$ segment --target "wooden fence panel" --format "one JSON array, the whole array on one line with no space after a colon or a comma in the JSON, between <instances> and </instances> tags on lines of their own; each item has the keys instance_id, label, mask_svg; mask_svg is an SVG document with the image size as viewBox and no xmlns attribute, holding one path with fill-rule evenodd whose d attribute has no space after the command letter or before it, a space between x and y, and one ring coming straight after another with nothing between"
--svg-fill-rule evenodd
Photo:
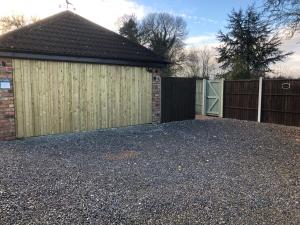
<instances>
[{"instance_id":1,"label":"wooden fence panel","mask_svg":"<svg viewBox=\"0 0 300 225\"><path fill-rule=\"evenodd\" d=\"M259 80L236 80L234 81L226 81L224 82L223 113L224 118L231 118L245 120L257 121L258 100Z\"/></svg>"},{"instance_id":2,"label":"wooden fence panel","mask_svg":"<svg viewBox=\"0 0 300 225\"><path fill-rule=\"evenodd\" d=\"M146 68L77 63L13 59L14 73L14 82L16 102L16 115L17 137L26 137L68 132L93 130L100 128L117 127L131 125L148 123L152 122L152 77L150 73L146 71Z\"/></svg>"},{"instance_id":3,"label":"wooden fence panel","mask_svg":"<svg viewBox=\"0 0 300 225\"><path fill-rule=\"evenodd\" d=\"M262 122L274 123L287 125L294 126L300 126L300 80L290 80L263 80L262 99Z\"/></svg>"},{"instance_id":4,"label":"wooden fence panel","mask_svg":"<svg viewBox=\"0 0 300 225\"><path fill-rule=\"evenodd\" d=\"M161 121L164 122L178 121L182 120L193 119L195 118L195 100L196 80L192 78L173 78L167 77L169 78L162 78L161 85L161 106L162 110Z\"/></svg>"}]
</instances>

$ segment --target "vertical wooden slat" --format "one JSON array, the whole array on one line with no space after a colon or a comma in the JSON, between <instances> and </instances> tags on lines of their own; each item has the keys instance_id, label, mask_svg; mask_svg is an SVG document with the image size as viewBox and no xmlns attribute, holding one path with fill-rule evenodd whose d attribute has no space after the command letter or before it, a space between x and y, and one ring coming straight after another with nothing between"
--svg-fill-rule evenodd
<instances>
[{"instance_id":1,"label":"vertical wooden slat","mask_svg":"<svg viewBox=\"0 0 300 225\"><path fill-rule=\"evenodd\" d=\"M92 104L93 98L93 83L96 82L96 79L93 79L90 72L89 73L88 67L89 66L85 65L85 71L83 71L86 75L86 86L84 92L86 95L85 101L86 103L86 107L84 107L85 115L86 115L85 118L86 118L84 122L86 124L84 130L92 130L94 125L93 120L94 117L93 112L93 102Z\"/></svg>"},{"instance_id":2,"label":"vertical wooden slat","mask_svg":"<svg viewBox=\"0 0 300 225\"><path fill-rule=\"evenodd\" d=\"M126 120L127 120L126 107L124 104L127 95L126 94L125 83L126 79L126 75L124 71L124 67L123 66L119 69L121 70L120 73L120 126L125 126L123 125L127 123Z\"/></svg>"},{"instance_id":3,"label":"vertical wooden slat","mask_svg":"<svg viewBox=\"0 0 300 225\"><path fill-rule=\"evenodd\" d=\"M107 67L103 66L101 66L101 108L98 110L101 110L102 114L101 115L102 119L101 123L101 127L105 128L109 127L108 122L108 91L109 91L107 87L108 81L107 71Z\"/></svg>"},{"instance_id":4,"label":"vertical wooden slat","mask_svg":"<svg viewBox=\"0 0 300 225\"><path fill-rule=\"evenodd\" d=\"M76 64L72 64L71 68L72 74L72 93L71 93L73 97L72 102L72 109L73 115L72 119L73 129L75 131L79 131L80 124L80 120L79 111L80 110L79 105L80 90L79 87L79 76Z\"/></svg>"},{"instance_id":5,"label":"vertical wooden slat","mask_svg":"<svg viewBox=\"0 0 300 225\"><path fill-rule=\"evenodd\" d=\"M131 69L128 67L125 68L126 78L126 85L125 87L127 91L126 92L126 99L127 103L126 108L126 114L127 120L126 118L127 124L132 125L133 123L133 114L132 116L133 109L132 104L133 106L132 86L132 77Z\"/></svg>"},{"instance_id":6,"label":"vertical wooden slat","mask_svg":"<svg viewBox=\"0 0 300 225\"><path fill-rule=\"evenodd\" d=\"M30 136L34 135L33 133L32 112L32 108L33 104L31 100L31 91L32 93L31 87L30 72L30 68L28 64L24 63L22 65L24 72L23 83L24 81L24 89L27 90L29 90L24 93L25 118L24 116L25 125L24 123L26 134L27 132Z\"/></svg>"},{"instance_id":7,"label":"vertical wooden slat","mask_svg":"<svg viewBox=\"0 0 300 225\"><path fill-rule=\"evenodd\" d=\"M139 106L140 102L139 97L139 78L136 70L134 67L133 74L134 72L135 82L134 90L135 96L134 94L135 100L135 123L133 124L138 124L140 120L139 117L140 119L140 113Z\"/></svg>"},{"instance_id":8,"label":"vertical wooden slat","mask_svg":"<svg viewBox=\"0 0 300 225\"><path fill-rule=\"evenodd\" d=\"M39 85L33 85L32 86L32 101L34 106L33 109L33 125L34 133L40 133L40 126L39 121L40 117L39 106L39 95L40 97L39 89ZM31 67L31 75L32 83L37 82L35 83L39 84L39 79L40 81L38 74L39 67L38 62L34 62L33 67Z\"/></svg>"},{"instance_id":9,"label":"vertical wooden slat","mask_svg":"<svg viewBox=\"0 0 300 225\"><path fill-rule=\"evenodd\" d=\"M16 126L16 135L17 137L21 137L24 136L23 117L24 117L23 112L24 106L23 108L22 101L23 85L22 78L21 65L21 61L14 61L13 59L13 65L15 73L16 71L20 74L18 76L14 76L14 90L15 102L15 106Z\"/></svg>"},{"instance_id":10,"label":"vertical wooden slat","mask_svg":"<svg viewBox=\"0 0 300 225\"><path fill-rule=\"evenodd\" d=\"M129 72L129 83L128 81L129 86L130 94L129 92L130 98L130 103L131 101L130 108L130 124L133 125L134 125L135 117L136 116L135 111L135 106L136 102L135 97L135 88L134 90L135 84L135 77L134 70L130 69L129 68L128 74Z\"/></svg>"},{"instance_id":11,"label":"vertical wooden slat","mask_svg":"<svg viewBox=\"0 0 300 225\"><path fill-rule=\"evenodd\" d=\"M113 74L112 67L110 66L108 66L108 82L107 86L108 90L108 97L107 102L109 107L108 108L108 125L109 127L113 127L114 119L114 113L115 111L113 105L114 107L114 100L113 91L114 93L113 86L113 82L114 84L113 78Z\"/></svg>"},{"instance_id":12,"label":"vertical wooden slat","mask_svg":"<svg viewBox=\"0 0 300 225\"><path fill-rule=\"evenodd\" d=\"M115 72L113 77L115 78L114 81L115 90L114 88L115 100L115 106L114 104L115 112L115 122L114 126L117 127L121 126L120 123L121 123L120 120L121 115L120 110L120 97L121 81L120 76L121 71L121 67L114 67L114 70Z\"/></svg>"},{"instance_id":13,"label":"vertical wooden slat","mask_svg":"<svg viewBox=\"0 0 300 225\"><path fill-rule=\"evenodd\" d=\"M66 92L65 90L66 95L64 100L64 104L68 106L66 107L65 108L65 113L64 111L65 116L64 119L67 124L66 125L66 132L70 132L73 131L72 119L73 117L72 108L73 110L72 93L72 77L71 64L66 62L65 63L64 71L65 81L65 86Z\"/></svg>"},{"instance_id":14,"label":"vertical wooden slat","mask_svg":"<svg viewBox=\"0 0 300 225\"><path fill-rule=\"evenodd\" d=\"M39 90L40 96L40 104L39 102L40 108L40 113L39 117L40 121L40 134L45 134L47 125L45 120L47 115L46 116L45 105L47 101L46 96L47 89L46 89L44 80L47 80L46 71L45 65L43 61L39 61L39 68L40 68L38 72L39 74L37 75L41 78L38 81ZM18 76L22 74L16 73L15 76ZM25 90L22 90L22 92L23 94ZM20 91L18 88L17 91ZM22 137L24 136L19 136ZM24 133L23 135L25 135Z\"/></svg>"}]
</instances>

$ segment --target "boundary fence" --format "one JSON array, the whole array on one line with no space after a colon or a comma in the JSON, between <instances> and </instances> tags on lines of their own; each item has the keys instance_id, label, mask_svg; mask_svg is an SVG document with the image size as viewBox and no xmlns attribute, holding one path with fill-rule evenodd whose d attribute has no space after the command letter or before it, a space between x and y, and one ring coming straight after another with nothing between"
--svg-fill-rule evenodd
<instances>
[{"instance_id":1,"label":"boundary fence","mask_svg":"<svg viewBox=\"0 0 300 225\"><path fill-rule=\"evenodd\" d=\"M218 115L221 117L237 119L254 121L280 124L292 126L300 126L300 80L290 79L264 79L260 78L259 80L235 80L231 81L227 80L223 82L223 101L221 104L221 108L222 112ZM202 103L196 103L196 105L203 105L202 115L206 114L205 106L206 102L205 91L202 92ZM196 85L203 85L202 90L205 90L208 82L204 81ZM197 90L201 88L198 87Z\"/></svg>"}]
</instances>

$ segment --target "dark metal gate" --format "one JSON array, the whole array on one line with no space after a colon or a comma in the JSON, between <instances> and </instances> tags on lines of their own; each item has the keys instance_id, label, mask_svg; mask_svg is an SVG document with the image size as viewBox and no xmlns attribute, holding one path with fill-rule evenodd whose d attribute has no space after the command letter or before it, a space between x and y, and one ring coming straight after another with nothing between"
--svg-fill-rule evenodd
<instances>
[{"instance_id":1,"label":"dark metal gate","mask_svg":"<svg viewBox=\"0 0 300 225\"><path fill-rule=\"evenodd\" d=\"M195 100L196 80L192 78L180 78L166 77L162 78L161 85L161 110L162 108L161 117L161 121L162 123L174 121L186 120L195 118Z\"/></svg>"}]
</instances>

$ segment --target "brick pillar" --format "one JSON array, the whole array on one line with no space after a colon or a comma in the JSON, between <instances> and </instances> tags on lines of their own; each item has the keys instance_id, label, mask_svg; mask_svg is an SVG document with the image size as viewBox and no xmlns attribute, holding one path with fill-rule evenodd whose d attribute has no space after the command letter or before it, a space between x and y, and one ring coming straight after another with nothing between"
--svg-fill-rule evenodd
<instances>
[{"instance_id":1,"label":"brick pillar","mask_svg":"<svg viewBox=\"0 0 300 225\"><path fill-rule=\"evenodd\" d=\"M160 73L162 72L158 69L153 69L152 74L152 122L155 123L160 123L161 121L161 78Z\"/></svg>"},{"instance_id":2,"label":"brick pillar","mask_svg":"<svg viewBox=\"0 0 300 225\"><path fill-rule=\"evenodd\" d=\"M15 117L14 92L13 87L13 75L12 60L7 58L0 58L0 140L11 140L16 138Z\"/></svg>"}]
</instances>

